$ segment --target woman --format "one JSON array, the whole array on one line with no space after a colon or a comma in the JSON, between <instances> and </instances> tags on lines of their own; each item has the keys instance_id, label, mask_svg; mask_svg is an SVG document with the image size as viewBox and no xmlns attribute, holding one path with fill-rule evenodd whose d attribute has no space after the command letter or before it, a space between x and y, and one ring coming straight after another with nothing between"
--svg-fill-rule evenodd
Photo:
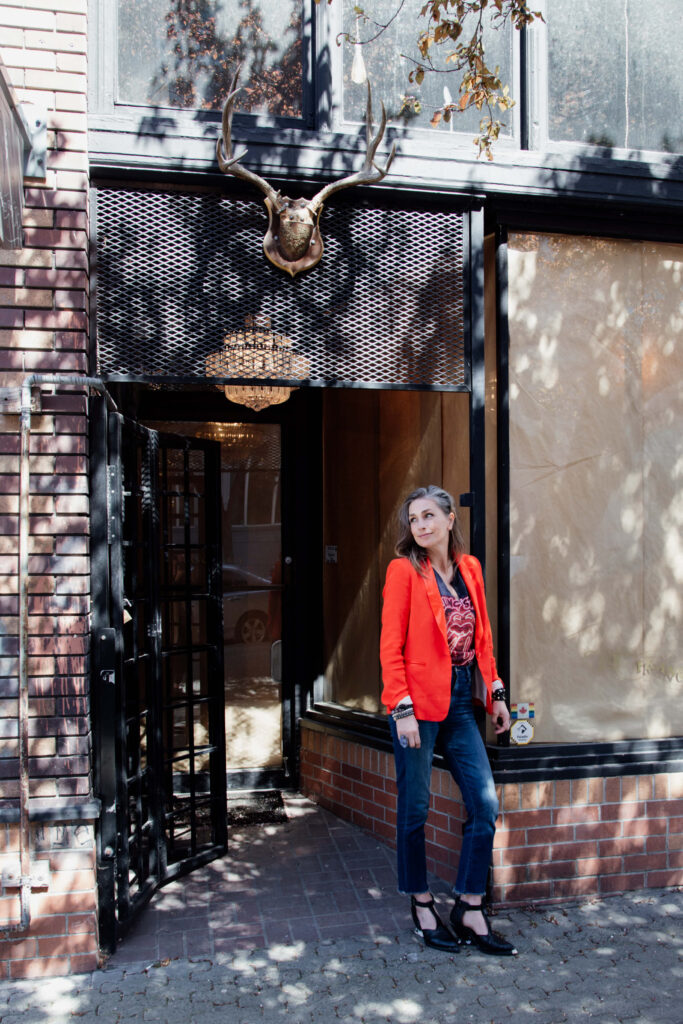
<instances>
[{"instance_id":1,"label":"woman","mask_svg":"<svg viewBox=\"0 0 683 1024\"><path fill-rule=\"evenodd\" d=\"M473 713L472 672L475 662L486 689L481 693L497 734L509 729L510 720L503 684L497 676L480 562L464 552L452 496L433 484L408 494L399 511L400 532L395 554L399 556L387 566L380 647L383 681L383 701L388 708L395 755L398 794L397 819L398 890L411 896L411 910L415 927L427 945L452 953L462 941L494 955L514 955L517 949L492 930L482 906L499 805L487 756ZM429 809L431 765L437 735L450 771L461 790L467 812L455 888L456 901L450 916L457 940L438 916L427 883L424 827Z\"/></svg>"}]
</instances>

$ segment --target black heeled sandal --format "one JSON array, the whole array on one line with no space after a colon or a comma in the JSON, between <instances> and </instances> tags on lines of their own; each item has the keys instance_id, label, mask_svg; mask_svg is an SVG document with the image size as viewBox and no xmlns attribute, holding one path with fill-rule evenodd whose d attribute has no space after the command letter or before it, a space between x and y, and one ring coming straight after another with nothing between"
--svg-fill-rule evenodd
<instances>
[{"instance_id":1,"label":"black heeled sandal","mask_svg":"<svg viewBox=\"0 0 683 1024\"><path fill-rule=\"evenodd\" d=\"M493 955L506 956L517 955L517 949L500 935L492 930L483 905L473 906L458 896L450 915L450 921L457 936L466 945L476 945L482 952ZM487 927L487 934L483 935L478 934L470 927L463 924L463 916L469 910L481 910Z\"/></svg>"},{"instance_id":2,"label":"black heeled sandal","mask_svg":"<svg viewBox=\"0 0 683 1024\"><path fill-rule=\"evenodd\" d=\"M411 895L411 911L416 933L422 937L426 946L448 952L456 952L460 946L460 942L441 921L435 907L434 899L430 898L427 902L419 902L415 897ZM428 908L432 913L436 921L436 927L431 929L420 926L416 907Z\"/></svg>"}]
</instances>

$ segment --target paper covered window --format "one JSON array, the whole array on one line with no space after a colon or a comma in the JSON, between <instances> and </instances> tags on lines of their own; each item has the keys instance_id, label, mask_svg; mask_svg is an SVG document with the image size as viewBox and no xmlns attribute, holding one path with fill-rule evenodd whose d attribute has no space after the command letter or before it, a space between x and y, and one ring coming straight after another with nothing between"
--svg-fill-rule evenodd
<instances>
[{"instance_id":1,"label":"paper covered window","mask_svg":"<svg viewBox=\"0 0 683 1024\"><path fill-rule=\"evenodd\" d=\"M536 702L535 742L614 741L626 738L660 738L683 733L683 470L683 246L592 238L514 234L509 241L511 646L511 684L514 698Z\"/></svg>"}]
</instances>

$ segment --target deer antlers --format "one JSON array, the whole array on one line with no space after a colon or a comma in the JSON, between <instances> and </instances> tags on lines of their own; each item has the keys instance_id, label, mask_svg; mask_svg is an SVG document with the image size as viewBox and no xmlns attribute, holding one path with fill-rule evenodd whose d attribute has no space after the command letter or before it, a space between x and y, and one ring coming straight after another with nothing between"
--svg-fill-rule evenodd
<instances>
[{"instance_id":1,"label":"deer antlers","mask_svg":"<svg viewBox=\"0 0 683 1024\"><path fill-rule=\"evenodd\" d=\"M218 163L222 172L232 174L255 185L276 205L279 198L279 192L276 192L264 178L246 168L239 162L247 153L246 149L240 154L233 156L231 133L235 98L240 89L237 84L241 68L241 63L237 68L232 80L229 93L225 101L222 116L222 135L217 141L216 149Z\"/></svg>"},{"instance_id":2,"label":"deer antlers","mask_svg":"<svg viewBox=\"0 0 683 1024\"><path fill-rule=\"evenodd\" d=\"M371 184L382 180L388 172L395 155L396 144L394 143L384 168L375 163L376 153L385 131L387 118L383 102L381 122L376 135L372 135L372 108L370 83L368 81L368 98L366 116L366 154L362 170L325 185L311 200L299 199L293 200L282 196L262 177L244 167L240 162L246 152L233 156L231 132L235 98L239 89L237 84L241 66L235 72L224 106L222 120L222 135L217 141L217 158L221 172L232 174L256 186L265 194L265 202L269 215L269 228L264 240L264 251L272 263L294 276L299 271L314 266L322 257L323 247L318 226L318 221L324 204L329 197L342 189L362 184Z\"/></svg>"},{"instance_id":3,"label":"deer antlers","mask_svg":"<svg viewBox=\"0 0 683 1024\"><path fill-rule=\"evenodd\" d=\"M329 184L323 187L313 198L309 204L312 209L317 211L331 195L343 189L357 185L376 183L384 178L388 172L395 156L396 146L394 142L385 166L382 168L375 163L375 155L385 132L387 117L383 102L381 102L382 115L379 129L376 135L372 137L372 104L371 87L368 79L367 86L368 96L366 114L366 154L364 163L361 170Z\"/></svg>"}]
</instances>

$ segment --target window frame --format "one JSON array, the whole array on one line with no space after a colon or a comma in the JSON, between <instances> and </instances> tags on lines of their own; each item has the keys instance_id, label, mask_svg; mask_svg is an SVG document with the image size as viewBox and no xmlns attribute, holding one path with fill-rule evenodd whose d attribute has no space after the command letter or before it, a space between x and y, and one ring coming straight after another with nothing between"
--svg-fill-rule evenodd
<instances>
[{"instance_id":1,"label":"window frame","mask_svg":"<svg viewBox=\"0 0 683 1024\"><path fill-rule=\"evenodd\" d=\"M118 0L89 0L89 62L90 70L88 99L89 129L137 136L158 135L165 139L184 139L195 143L211 137L211 147L215 148L215 135L206 129L220 125L221 111L134 104L117 100L118 18ZM302 30L302 112L300 118L258 114L235 113L235 124L251 128L257 127L266 134L276 130L306 130L314 127L312 59L313 55L314 13L308 0L301 0L303 9Z\"/></svg>"},{"instance_id":2,"label":"window frame","mask_svg":"<svg viewBox=\"0 0 683 1024\"><path fill-rule=\"evenodd\" d=\"M536 0L533 7L542 14L544 19L523 30L526 41L526 72L524 76L527 98L525 117L528 127L527 132L528 152L543 153L583 160L589 163L610 164L623 161L627 166L634 163L659 164L663 169L683 162L683 153L670 153L660 150L646 150L633 147L607 147L570 140L558 140L549 138L549 104L548 71L549 62L548 47L548 0Z\"/></svg>"},{"instance_id":3,"label":"window frame","mask_svg":"<svg viewBox=\"0 0 683 1024\"><path fill-rule=\"evenodd\" d=\"M530 202L525 196L493 202L487 212L490 219L485 230L494 234L496 271L497 425L498 578L497 583L498 619L496 654L501 678L507 681L510 700L516 700L514 680L510 678L510 522L508 359L509 345L507 277L507 240L509 231L532 231L644 241L681 243L681 231L664 209L656 212L643 207L626 220L624 207L608 208L603 204L597 216L593 203L560 202L551 211L540 202ZM602 743L594 741L558 743L535 742L527 747L511 745L508 733L486 744L496 783L529 782L620 775L680 772L683 755L683 737L627 739ZM369 748L391 752L391 742L385 714L360 711L327 699L320 678L303 717L310 728L352 740ZM442 759L436 755L435 767L444 767Z\"/></svg>"},{"instance_id":4,"label":"window frame","mask_svg":"<svg viewBox=\"0 0 683 1024\"><path fill-rule=\"evenodd\" d=\"M573 143L544 143L543 108L545 88L538 23L515 34L515 92L513 139L496 142L493 162L477 157L471 133L388 127L377 160L385 161L393 141L397 142L397 157L388 178L374 189L426 189L436 192L506 196L587 199L602 201L606 198L673 208L683 206L683 155L613 150ZM265 177L320 182L360 169L366 146L364 125L342 118L341 52L335 37L341 29L341 3L315 5L314 0L304 0L304 78L303 117L299 120L236 113L233 128L235 144L248 149L247 165ZM114 103L115 72L116 0L90 0L90 78L88 140L91 170L95 176L116 172L152 174L210 174L220 178L214 153L221 118L218 111L163 110ZM531 70L525 77L519 73L524 61Z\"/></svg>"},{"instance_id":5,"label":"window frame","mask_svg":"<svg viewBox=\"0 0 683 1024\"><path fill-rule=\"evenodd\" d=\"M557 203L551 211L536 202L515 200L501 200L497 208L489 210L490 222L487 228L495 234L497 382L498 394L497 449L498 464L497 483L498 522L498 607L497 662L502 679L507 680L510 700L517 699L514 680L511 676L511 634L510 449L509 364L510 336L508 316L508 235L517 232L532 232L658 243L682 243L681 231L665 210L640 209L627 219L623 207L603 207L597 214L593 204ZM502 767L515 769L527 764L534 765L534 750L557 749L557 744L533 743L529 748L512 746L507 734L495 744ZM628 752L642 742L645 753L642 758L648 763L648 752L653 746L674 747L679 758L683 747L683 737L655 739L622 740L603 745ZM576 748L581 763L583 754L604 746L590 739L584 742L571 740L565 745ZM540 757L539 762L546 778L551 777Z\"/></svg>"},{"instance_id":6,"label":"window frame","mask_svg":"<svg viewBox=\"0 0 683 1024\"><path fill-rule=\"evenodd\" d=\"M454 144L460 154L471 159L476 156L472 129L459 129L457 113L452 120L453 130L446 126L439 130L422 127L405 127L391 124L387 126L387 138L401 140L401 155L415 158L424 157L426 141L429 158L452 159ZM338 0L330 9L329 22L329 37L332 55L331 62L334 102L332 128L347 134L355 133L363 127L363 122L346 118L344 112L343 44L337 47L336 40L343 31L343 0ZM500 113L500 120L512 119L510 138L503 136L495 143L496 156L514 156L521 151L522 113L522 104L518 100L509 111ZM522 43L520 33L511 28L511 51L512 80L509 84L513 96L521 96L521 56ZM375 121L379 121L379 108L376 102L373 110ZM409 70L406 64L406 79Z\"/></svg>"}]
</instances>

